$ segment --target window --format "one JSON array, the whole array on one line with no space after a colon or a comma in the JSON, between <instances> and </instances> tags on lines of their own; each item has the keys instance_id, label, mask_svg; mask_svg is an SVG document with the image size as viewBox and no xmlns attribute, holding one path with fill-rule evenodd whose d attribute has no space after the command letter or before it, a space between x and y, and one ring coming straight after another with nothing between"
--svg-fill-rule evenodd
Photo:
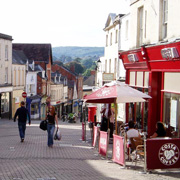
<instances>
[{"instance_id":1,"label":"window","mask_svg":"<svg viewBox=\"0 0 180 180\"><path fill-rule=\"evenodd\" d=\"M118 30L116 30L115 41L116 44L118 41Z\"/></svg>"},{"instance_id":2,"label":"window","mask_svg":"<svg viewBox=\"0 0 180 180\"><path fill-rule=\"evenodd\" d=\"M143 7L140 7L138 10L138 18L137 33L137 47L141 46L143 42Z\"/></svg>"},{"instance_id":3,"label":"window","mask_svg":"<svg viewBox=\"0 0 180 180\"><path fill-rule=\"evenodd\" d=\"M117 67L117 58L115 58L114 67L114 72L116 78L117 69L118 65Z\"/></svg>"},{"instance_id":4,"label":"window","mask_svg":"<svg viewBox=\"0 0 180 180\"><path fill-rule=\"evenodd\" d=\"M111 73L111 59L109 59L109 73Z\"/></svg>"},{"instance_id":5,"label":"window","mask_svg":"<svg viewBox=\"0 0 180 180\"><path fill-rule=\"evenodd\" d=\"M172 137L180 137L180 124L178 118L179 120L180 112L180 95L178 94L168 93L164 93L164 100L163 117L163 121L165 125L167 134L167 136Z\"/></svg>"},{"instance_id":6,"label":"window","mask_svg":"<svg viewBox=\"0 0 180 180\"><path fill-rule=\"evenodd\" d=\"M8 83L8 67L6 67L5 70L5 83Z\"/></svg>"},{"instance_id":7,"label":"window","mask_svg":"<svg viewBox=\"0 0 180 180\"><path fill-rule=\"evenodd\" d=\"M1 59L1 43L0 45L0 61Z\"/></svg>"},{"instance_id":8,"label":"window","mask_svg":"<svg viewBox=\"0 0 180 180\"><path fill-rule=\"evenodd\" d=\"M108 46L108 35L106 35L106 46Z\"/></svg>"},{"instance_id":9,"label":"window","mask_svg":"<svg viewBox=\"0 0 180 180\"><path fill-rule=\"evenodd\" d=\"M5 60L8 60L8 45L6 45L5 48Z\"/></svg>"},{"instance_id":10,"label":"window","mask_svg":"<svg viewBox=\"0 0 180 180\"><path fill-rule=\"evenodd\" d=\"M167 32L168 18L168 0L163 0L163 15L162 19L163 17L162 31L162 39L166 38L167 36Z\"/></svg>"},{"instance_id":11,"label":"window","mask_svg":"<svg viewBox=\"0 0 180 180\"><path fill-rule=\"evenodd\" d=\"M110 35L110 45L112 45L112 32Z\"/></svg>"},{"instance_id":12,"label":"window","mask_svg":"<svg viewBox=\"0 0 180 180\"><path fill-rule=\"evenodd\" d=\"M9 93L2 93L1 100L1 113L4 113L9 112Z\"/></svg>"},{"instance_id":13,"label":"window","mask_svg":"<svg viewBox=\"0 0 180 180\"><path fill-rule=\"evenodd\" d=\"M16 69L14 69L14 74L13 72L14 76L13 74L14 80L13 85L16 86Z\"/></svg>"},{"instance_id":14,"label":"window","mask_svg":"<svg viewBox=\"0 0 180 180\"><path fill-rule=\"evenodd\" d=\"M107 74L107 60L105 60L105 71Z\"/></svg>"},{"instance_id":15,"label":"window","mask_svg":"<svg viewBox=\"0 0 180 180\"><path fill-rule=\"evenodd\" d=\"M126 28L125 35L125 39L128 39L128 33L129 25L129 21L127 19L126 24Z\"/></svg>"}]
</instances>

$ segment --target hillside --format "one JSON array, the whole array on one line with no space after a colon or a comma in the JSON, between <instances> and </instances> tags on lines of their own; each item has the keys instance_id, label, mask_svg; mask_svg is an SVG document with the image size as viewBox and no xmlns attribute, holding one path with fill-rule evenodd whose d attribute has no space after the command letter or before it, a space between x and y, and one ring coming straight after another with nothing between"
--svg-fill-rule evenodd
<instances>
[{"instance_id":1,"label":"hillside","mask_svg":"<svg viewBox=\"0 0 180 180\"><path fill-rule=\"evenodd\" d=\"M53 47L52 50L53 56L58 59L60 59L62 57L68 57L74 59L78 57L81 58L94 57L98 57L98 58L104 55L104 47L84 47L68 46L62 46L58 47Z\"/></svg>"}]
</instances>

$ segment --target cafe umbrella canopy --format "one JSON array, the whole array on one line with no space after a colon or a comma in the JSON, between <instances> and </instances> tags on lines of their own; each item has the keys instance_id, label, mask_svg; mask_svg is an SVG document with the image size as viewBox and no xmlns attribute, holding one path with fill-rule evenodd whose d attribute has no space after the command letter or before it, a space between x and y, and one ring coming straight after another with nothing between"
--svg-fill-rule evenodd
<instances>
[{"instance_id":1,"label":"cafe umbrella canopy","mask_svg":"<svg viewBox=\"0 0 180 180\"><path fill-rule=\"evenodd\" d=\"M112 81L112 82L105 84L104 85L104 86L89 95L84 96L84 98L85 102L90 103L98 103L102 104L107 103L114 103L115 105L115 119L116 135L117 133L117 105L118 103L122 103L141 102L145 102L147 98L148 99L151 98L150 96L137 90L122 82L118 81Z\"/></svg>"}]
</instances>

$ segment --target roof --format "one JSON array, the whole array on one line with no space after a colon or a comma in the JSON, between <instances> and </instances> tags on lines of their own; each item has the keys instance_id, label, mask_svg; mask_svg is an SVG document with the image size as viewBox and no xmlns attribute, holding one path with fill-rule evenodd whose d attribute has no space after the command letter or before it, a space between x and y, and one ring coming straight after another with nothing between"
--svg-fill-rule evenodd
<instances>
[{"instance_id":1,"label":"roof","mask_svg":"<svg viewBox=\"0 0 180 180\"><path fill-rule=\"evenodd\" d=\"M83 85L94 86L95 86L95 75L93 75L89 76L86 80L83 81Z\"/></svg>"},{"instance_id":2,"label":"roof","mask_svg":"<svg viewBox=\"0 0 180 180\"><path fill-rule=\"evenodd\" d=\"M13 39L11 38L13 37L5 34L0 33L0 38L3 39L9 40L12 41Z\"/></svg>"},{"instance_id":3,"label":"roof","mask_svg":"<svg viewBox=\"0 0 180 180\"><path fill-rule=\"evenodd\" d=\"M12 50L12 64L18 64L25 65L28 60L28 59L24 53L23 51L19 50Z\"/></svg>"},{"instance_id":4,"label":"roof","mask_svg":"<svg viewBox=\"0 0 180 180\"><path fill-rule=\"evenodd\" d=\"M108 27L109 27L111 20L113 24L117 21L119 21L119 18L123 16L124 16L124 14L120 14L116 15L115 13L109 13L105 26L104 30L105 29Z\"/></svg>"},{"instance_id":5,"label":"roof","mask_svg":"<svg viewBox=\"0 0 180 180\"><path fill-rule=\"evenodd\" d=\"M44 63L48 64L50 59L51 59L51 64L52 62L52 49L51 44L25 44L17 43L13 43L13 49L16 50L22 50L28 58L29 60L33 60L37 62L37 61L40 62L46 62Z\"/></svg>"}]
</instances>

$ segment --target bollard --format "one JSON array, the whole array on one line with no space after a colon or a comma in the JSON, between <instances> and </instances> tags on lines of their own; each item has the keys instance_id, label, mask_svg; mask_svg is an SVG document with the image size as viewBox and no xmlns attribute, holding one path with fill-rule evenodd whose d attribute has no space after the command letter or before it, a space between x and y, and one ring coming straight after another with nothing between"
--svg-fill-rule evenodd
<instances>
[{"instance_id":1,"label":"bollard","mask_svg":"<svg viewBox=\"0 0 180 180\"><path fill-rule=\"evenodd\" d=\"M85 141L85 124L86 123L82 122L82 141Z\"/></svg>"}]
</instances>

